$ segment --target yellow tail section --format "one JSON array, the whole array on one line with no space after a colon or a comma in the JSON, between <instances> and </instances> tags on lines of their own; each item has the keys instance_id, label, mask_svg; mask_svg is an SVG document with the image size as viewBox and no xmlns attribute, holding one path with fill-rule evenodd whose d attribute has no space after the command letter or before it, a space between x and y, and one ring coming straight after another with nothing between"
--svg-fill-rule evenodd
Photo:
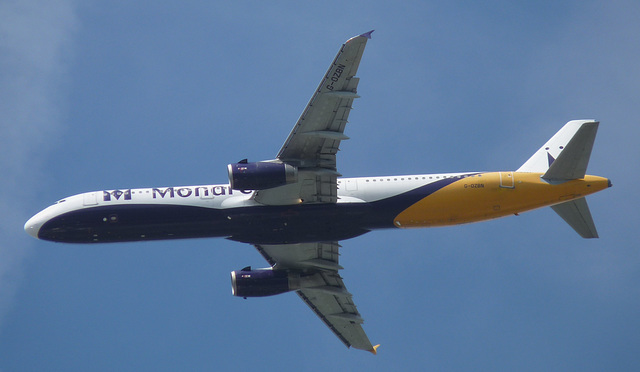
<instances>
[{"instance_id":1,"label":"yellow tail section","mask_svg":"<svg viewBox=\"0 0 640 372\"><path fill-rule=\"evenodd\" d=\"M397 215L394 222L397 227L416 227L444 226L482 221L519 213L539 208L558 204L577 199L609 187L609 181L605 178L594 176L586 176L582 179L571 180L557 184L552 184L541 179L542 173L500 172L491 172L477 175L461 179L437 191L414 204Z\"/></svg>"}]
</instances>

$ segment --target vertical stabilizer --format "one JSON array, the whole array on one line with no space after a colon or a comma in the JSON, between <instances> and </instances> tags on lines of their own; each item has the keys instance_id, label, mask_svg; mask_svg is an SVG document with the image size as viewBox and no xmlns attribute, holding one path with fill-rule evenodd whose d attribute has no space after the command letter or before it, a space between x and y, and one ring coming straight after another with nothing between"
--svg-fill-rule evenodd
<instances>
[{"instance_id":1,"label":"vertical stabilizer","mask_svg":"<svg viewBox=\"0 0 640 372\"><path fill-rule=\"evenodd\" d=\"M593 120L573 120L564 125L554 136L517 170L519 172L531 172L544 173L543 178L547 180L559 181L582 178L584 177L597 131L599 123Z\"/></svg>"}]
</instances>

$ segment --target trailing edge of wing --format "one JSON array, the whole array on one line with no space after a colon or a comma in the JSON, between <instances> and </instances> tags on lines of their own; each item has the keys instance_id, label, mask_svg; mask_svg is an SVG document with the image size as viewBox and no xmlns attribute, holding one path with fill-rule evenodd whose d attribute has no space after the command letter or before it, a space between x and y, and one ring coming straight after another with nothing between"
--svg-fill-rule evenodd
<instances>
[{"instance_id":1,"label":"trailing edge of wing","mask_svg":"<svg viewBox=\"0 0 640 372\"><path fill-rule=\"evenodd\" d=\"M301 298L347 347L353 347L362 350L370 351L374 348L361 325L364 321L358 312L350 296L328 294L307 289L304 289L297 292Z\"/></svg>"},{"instance_id":2,"label":"trailing edge of wing","mask_svg":"<svg viewBox=\"0 0 640 372\"><path fill-rule=\"evenodd\" d=\"M358 98L357 89L359 79L355 77L362 57L367 40L371 38L371 31L349 39L343 44L291 132L277 155L277 159L302 167L314 167L335 168L335 160L330 164L316 162L319 154L336 154L338 147L339 141L344 139L343 133L354 98ZM304 135L308 133L313 133L316 135Z\"/></svg>"},{"instance_id":3,"label":"trailing edge of wing","mask_svg":"<svg viewBox=\"0 0 640 372\"><path fill-rule=\"evenodd\" d=\"M309 243L266 245L260 244L255 246L261 254L272 266L274 270L295 270L315 277L313 286L300 288L297 292L299 296L309 307L346 346L368 351L375 353L375 348L371 343L362 327L363 320L352 298L338 272L342 268L339 264L339 244L335 242L317 242Z\"/></svg>"},{"instance_id":4,"label":"trailing edge of wing","mask_svg":"<svg viewBox=\"0 0 640 372\"><path fill-rule=\"evenodd\" d=\"M349 139L344 133L354 99L358 98L357 89L359 78L355 77L367 42L373 30L347 40L340 49L277 155L277 159L298 168L298 183L259 191L254 194L254 200L264 205L285 205L305 203L337 203L337 162L336 157L341 141Z\"/></svg>"}]
</instances>

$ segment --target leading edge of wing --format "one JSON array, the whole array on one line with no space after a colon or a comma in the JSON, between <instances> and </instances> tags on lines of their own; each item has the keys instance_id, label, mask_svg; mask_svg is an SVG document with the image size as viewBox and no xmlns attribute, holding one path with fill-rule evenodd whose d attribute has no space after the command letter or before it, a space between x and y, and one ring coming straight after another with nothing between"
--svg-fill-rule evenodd
<instances>
[{"instance_id":1,"label":"leading edge of wing","mask_svg":"<svg viewBox=\"0 0 640 372\"><path fill-rule=\"evenodd\" d=\"M296 150L289 147L302 132L307 132L306 130L299 131L304 126L307 115L313 111L313 104L322 93L329 93L335 97L347 99L357 98L356 90L357 84L357 79L353 80L352 84L349 84L357 71L367 40L371 39L371 35L374 30L356 36L349 39L343 44L301 115L277 155L277 158L285 161L292 160L292 153L296 153L294 156L298 155ZM345 54L355 53L354 58L346 63L339 74L335 74L334 71ZM329 131L324 129L316 130L313 128L308 132L313 132L318 137L328 136ZM345 139L341 133L344 128L343 124L341 129L335 134L328 138L338 140ZM327 84L330 80L331 84Z\"/></svg>"}]
</instances>

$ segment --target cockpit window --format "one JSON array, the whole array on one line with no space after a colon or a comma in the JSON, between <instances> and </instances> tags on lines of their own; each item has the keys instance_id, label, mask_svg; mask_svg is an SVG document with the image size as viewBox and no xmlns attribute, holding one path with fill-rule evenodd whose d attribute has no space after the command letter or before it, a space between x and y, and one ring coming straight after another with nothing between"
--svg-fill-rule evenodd
<instances>
[{"instance_id":1,"label":"cockpit window","mask_svg":"<svg viewBox=\"0 0 640 372\"><path fill-rule=\"evenodd\" d=\"M58 201L54 204L58 204L61 203L66 202L66 199L63 199Z\"/></svg>"}]
</instances>

